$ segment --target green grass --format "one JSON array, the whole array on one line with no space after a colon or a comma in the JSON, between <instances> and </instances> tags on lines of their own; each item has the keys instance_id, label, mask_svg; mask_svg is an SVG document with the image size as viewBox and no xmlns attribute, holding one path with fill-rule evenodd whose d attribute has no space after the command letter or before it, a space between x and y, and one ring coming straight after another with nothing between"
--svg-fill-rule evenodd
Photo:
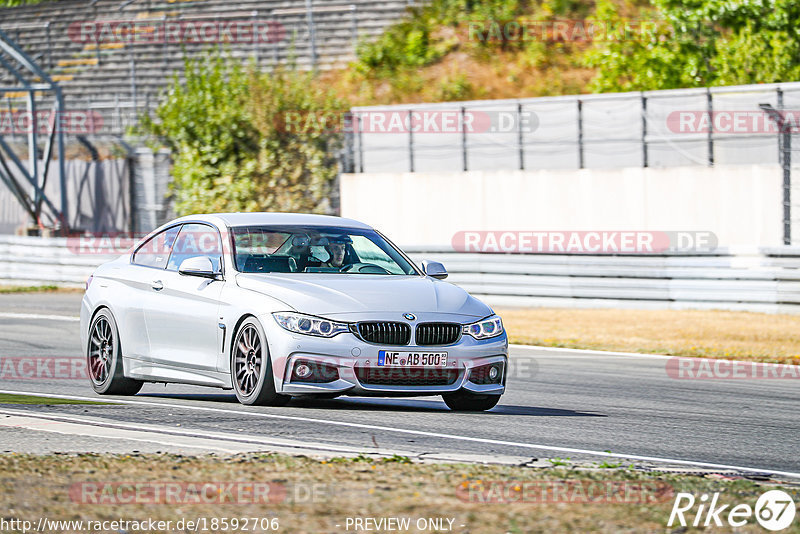
<instances>
[{"instance_id":1,"label":"green grass","mask_svg":"<svg viewBox=\"0 0 800 534\"><path fill-rule=\"evenodd\" d=\"M45 397L14 394L0 394L0 404L41 405L60 405L69 404L92 405L104 405L113 403L90 401Z\"/></svg>"},{"instance_id":2,"label":"green grass","mask_svg":"<svg viewBox=\"0 0 800 534\"><path fill-rule=\"evenodd\" d=\"M0 0L0 8L7 7L14 7L26 5L32 5L42 3L46 1L57 1L55 0Z\"/></svg>"},{"instance_id":3,"label":"green grass","mask_svg":"<svg viewBox=\"0 0 800 534\"><path fill-rule=\"evenodd\" d=\"M0 285L0 294L36 293L46 293L50 292L67 293L80 293L84 292L84 287L66 287L48 284L47 285L27 286Z\"/></svg>"},{"instance_id":4,"label":"green grass","mask_svg":"<svg viewBox=\"0 0 800 534\"><path fill-rule=\"evenodd\" d=\"M13 293L41 292L57 291L61 289L59 286L53 285L42 285L40 286L0 286L0 294Z\"/></svg>"}]
</instances>

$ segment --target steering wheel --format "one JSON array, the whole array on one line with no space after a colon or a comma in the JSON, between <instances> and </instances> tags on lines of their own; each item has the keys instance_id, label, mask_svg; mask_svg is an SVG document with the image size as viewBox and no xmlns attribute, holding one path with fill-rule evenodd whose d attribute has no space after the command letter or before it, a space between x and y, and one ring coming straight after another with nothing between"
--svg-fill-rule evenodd
<instances>
[{"instance_id":1,"label":"steering wheel","mask_svg":"<svg viewBox=\"0 0 800 534\"><path fill-rule=\"evenodd\" d=\"M353 263L341 267L339 271L343 273L353 272L361 274L391 274L390 272L381 266L369 263Z\"/></svg>"}]
</instances>

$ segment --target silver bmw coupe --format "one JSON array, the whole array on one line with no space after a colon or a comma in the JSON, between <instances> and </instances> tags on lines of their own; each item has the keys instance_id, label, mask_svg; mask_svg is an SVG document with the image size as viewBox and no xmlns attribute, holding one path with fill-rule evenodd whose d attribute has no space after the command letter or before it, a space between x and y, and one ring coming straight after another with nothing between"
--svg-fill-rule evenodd
<instances>
[{"instance_id":1,"label":"silver bmw coupe","mask_svg":"<svg viewBox=\"0 0 800 534\"><path fill-rule=\"evenodd\" d=\"M358 221L326 216L276 213L236 213L187 216L167 223L143 239L131 252L99 267L89 279L81 308L81 331L91 385L98 394L134 395L145 382L180 383L232 389L241 403L251 405L283 405L294 396L404 396L441 395L450 410L491 410L504 392L508 363L508 343L501 319L489 307L453 284L443 281L448 275L441 263L422 261L421 268L377 231Z\"/></svg>"}]
</instances>

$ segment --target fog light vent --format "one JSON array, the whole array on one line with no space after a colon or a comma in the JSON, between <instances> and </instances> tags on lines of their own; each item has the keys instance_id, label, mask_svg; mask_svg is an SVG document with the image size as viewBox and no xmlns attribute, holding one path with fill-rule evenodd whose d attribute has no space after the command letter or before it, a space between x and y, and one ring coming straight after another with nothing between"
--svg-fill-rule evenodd
<instances>
[{"instance_id":1,"label":"fog light vent","mask_svg":"<svg viewBox=\"0 0 800 534\"><path fill-rule=\"evenodd\" d=\"M475 384L481 385L496 384L502 383L504 363L495 363L493 364L485 365L476 367L471 370L469 376L469 381Z\"/></svg>"},{"instance_id":2,"label":"fog light vent","mask_svg":"<svg viewBox=\"0 0 800 534\"><path fill-rule=\"evenodd\" d=\"M291 380L293 382L316 383L329 383L339 379L338 368L330 364L301 360L297 360L294 365Z\"/></svg>"}]
</instances>

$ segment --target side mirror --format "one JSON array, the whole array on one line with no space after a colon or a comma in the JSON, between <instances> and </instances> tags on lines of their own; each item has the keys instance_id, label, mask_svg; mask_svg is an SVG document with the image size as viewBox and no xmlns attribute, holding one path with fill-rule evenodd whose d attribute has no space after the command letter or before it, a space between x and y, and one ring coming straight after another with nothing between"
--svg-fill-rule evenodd
<instances>
[{"instance_id":1,"label":"side mirror","mask_svg":"<svg viewBox=\"0 0 800 534\"><path fill-rule=\"evenodd\" d=\"M442 263L428 260L424 260L422 263L422 268L424 273L428 276L439 279L443 279L447 278L448 274L445 268Z\"/></svg>"},{"instance_id":2,"label":"side mirror","mask_svg":"<svg viewBox=\"0 0 800 534\"><path fill-rule=\"evenodd\" d=\"M215 268L210 258L206 256L198 256L188 258L182 261L178 271L180 275L194 276L213 279L217 279L221 273L217 270Z\"/></svg>"}]
</instances>

